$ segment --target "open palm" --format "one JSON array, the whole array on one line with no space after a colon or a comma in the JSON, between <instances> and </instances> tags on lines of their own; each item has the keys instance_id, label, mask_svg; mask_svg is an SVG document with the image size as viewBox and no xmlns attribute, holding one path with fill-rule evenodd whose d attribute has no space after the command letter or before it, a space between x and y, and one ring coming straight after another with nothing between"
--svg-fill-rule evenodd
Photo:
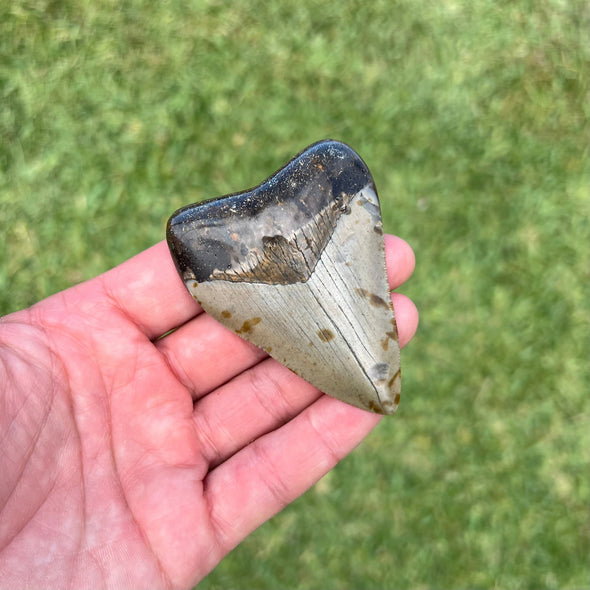
<instances>
[{"instance_id":1,"label":"open palm","mask_svg":"<svg viewBox=\"0 0 590 590\"><path fill-rule=\"evenodd\" d=\"M178 278L165 244L160 243L107 273L0 320L0 587L190 587L205 575L250 532L306 490L362 440L380 418L327 397L257 349L221 326L199 308ZM388 236L386 242L390 283L394 288L407 279L413 270L413 253L402 240ZM393 295L401 343L409 341L418 323L414 304L401 295Z\"/></svg>"}]
</instances>

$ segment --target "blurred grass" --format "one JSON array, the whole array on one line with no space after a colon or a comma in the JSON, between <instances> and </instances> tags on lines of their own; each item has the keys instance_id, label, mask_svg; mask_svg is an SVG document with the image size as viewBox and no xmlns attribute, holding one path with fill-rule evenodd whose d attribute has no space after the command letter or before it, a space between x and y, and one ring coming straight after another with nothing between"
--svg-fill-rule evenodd
<instances>
[{"instance_id":1,"label":"blurred grass","mask_svg":"<svg viewBox=\"0 0 590 590\"><path fill-rule=\"evenodd\" d=\"M255 185L306 145L325 136L349 142L369 164L381 195L386 230L401 235L415 247L418 263L414 277L402 290L414 298L422 314L418 336L403 354L404 392L398 416L384 421L362 446L302 498L256 532L201 583L200 588L576 588L589 587L588 359L589 345L588 102L588 13L584 1L448 1L234 2L194 2L30 1L0 3L0 228L0 313L7 313L103 271L163 238L166 217L180 205Z\"/></svg>"}]
</instances>

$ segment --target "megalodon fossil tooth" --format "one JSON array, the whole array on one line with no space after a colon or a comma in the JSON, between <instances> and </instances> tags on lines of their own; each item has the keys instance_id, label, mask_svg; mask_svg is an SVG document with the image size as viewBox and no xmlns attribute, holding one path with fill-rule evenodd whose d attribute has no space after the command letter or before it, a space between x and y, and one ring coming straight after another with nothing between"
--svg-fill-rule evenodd
<instances>
[{"instance_id":1,"label":"megalodon fossil tooth","mask_svg":"<svg viewBox=\"0 0 590 590\"><path fill-rule=\"evenodd\" d=\"M167 225L167 239L175 265L188 290L205 311L243 338L253 343L323 392L355 406L378 413L392 414L399 404L401 380L398 335L387 277L381 214L375 185L366 164L348 145L327 140L311 145L256 188L184 207L173 214Z\"/></svg>"}]
</instances>

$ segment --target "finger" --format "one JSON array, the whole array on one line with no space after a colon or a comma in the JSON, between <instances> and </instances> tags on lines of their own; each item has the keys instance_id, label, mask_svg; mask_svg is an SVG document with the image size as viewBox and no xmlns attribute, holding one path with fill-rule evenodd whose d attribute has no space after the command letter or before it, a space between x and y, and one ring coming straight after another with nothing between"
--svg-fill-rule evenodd
<instances>
[{"instance_id":1,"label":"finger","mask_svg":"<svg viewBox=\"0 0 590 590\"><path fill-rule=\"evenodd\" d=\"M402 348L408 344L415 334L419 321L419 313L413 301L403 294L393 293L392 298L398 331L399 343Z\"/></svg>"},{"instance_id":2,"label":"finger","mask_svg":"<svg viewBox=\"0 0 590 590\"><path fill-rule=\"evenodd\" d=\"M213 394L203 397L195 406L194 417L196 430L200 445L204 450L205 458L213 465L220 463L253 440L275 429L295 416L320 396L319 390L300 378L273 359L267 359L219 388ZM415 332L418 321L417 311L411 300L400 294L394 294L393 301L396 315L399 316L398 329L401 344L407 343Z\"/></svg>"},{"instance_id":3,"label":"finger","mask_svg":"<svg viewBox=\"0 0 590 590\"><path fill-rule=\"evenodd\" d=\"M166 242L162 241L105 273L99 277L105 293L115 306L151 339L158 337L172 329L181 325L203 311L189 294L177 272L169 252Z\"/></svg>"},{"instance_id":4,"label":"finger","mask_svg":"<svg viewBox=\"0 0 590 590\"><path fill-rule=\"evenodd\" d=\"M215 322L210 317L203 314L158 342L157 345L165 356L179 378L193 394L194 399L198 399L260 361L265 355L255 348ZM414 256L412 250L404 240L391 236L386 236L386 252L388 275L392 289L410 276L414 267ZM417 313L414 306L413 311L409 312L410 328L406 342L410 339L415 330L413 313L417 317ZM404 298L401 300L402 315L411 303Z\"/></svg>"},{"instance_id":5,"label":"finger","mask_svg":"<svg viewBox=\"0 0 590 590\"><path fill-rule=\"evenodd\" d=\"M385 245L386 265L389 284L391 289L395 289L409 279L415 268L415 256L413 250L406 241L394 235L384 234Z\"/></svg>"},{"instance_id":6,"label":"finger","mask_svg":"<svg viewBox=\"0 0 590 590\"><path fill-rule=\"evenodd\" d=\"M204 312L168 336L156 342L156 346L166 359L176 376L191 393L193 400L199 399L268 356L263 350L244 340Z\"/></svg>"},{"instance_id":7,"label":"finger","mask_svg":"<svg viewBox=\"0 0 590 590\"><path fill-rule=\"evenodd\" d=\"M205 459L212 466L219 464L256 438L277 428L291 419L322 395L319 390L273 359L269 358L243 373L211 394L204 397L195 404L194 414L195 430Z\"/></svg>"},{"instance_id":8,"label":"finger","mask_svg":"<svg viewBox=\"0 0 590 590\"><path fill-rule=\"evenodd\" d=\"M188 293L175 268L166 243L162 241L107 272L100 277L105 293L119 309L151 339L155 338L185 323L203 311ZM400 238L386 234L385 241L388 275L392 289L396 288L411 275L414 267L414 255L408 244Z\"/></svg>"},{"instance_id":9,"label":"finger","mask_svg":"<svg viewBox=\"0 0 590 590\"><path fill-rule=\"evenodd\" d=\"M220 549L224 552L229 551L252 531L304 492L361 442L379 421L380 417L350 406L326 396L322 397L281 428L262 437L246 447L209 473L205 480L205 496L209 504L212 523L215 528Z\"/></svg>"}]
</instances>

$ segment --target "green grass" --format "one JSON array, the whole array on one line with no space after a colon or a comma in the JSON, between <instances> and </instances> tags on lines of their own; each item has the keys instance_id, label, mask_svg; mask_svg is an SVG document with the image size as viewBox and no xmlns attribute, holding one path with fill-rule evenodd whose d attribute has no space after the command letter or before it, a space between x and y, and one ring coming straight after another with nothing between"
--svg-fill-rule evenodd
<instances>
[{"instance_id":1,"label":"green grass","mask_svg":"<svg viewBox=\"0 0 590 590\"><path fill-rule=\"evenodd\" d=\"M370 165L380 193L386 230L401 235L415 247L418 263L415 275L402 291L414 298L422 314L417 339L403 352L404 390L400 410L312 490L246 540L198 587L214 588L580 588L589 586L589 379L588 66L588 11L582 1L310 1L187 2L33 1L0 4L0 228L0 313L10 312L103 271L163 238L166 218L180 205L255 185L306 145L325 136L348 141Z\"/></svg>"}]
</instances>

